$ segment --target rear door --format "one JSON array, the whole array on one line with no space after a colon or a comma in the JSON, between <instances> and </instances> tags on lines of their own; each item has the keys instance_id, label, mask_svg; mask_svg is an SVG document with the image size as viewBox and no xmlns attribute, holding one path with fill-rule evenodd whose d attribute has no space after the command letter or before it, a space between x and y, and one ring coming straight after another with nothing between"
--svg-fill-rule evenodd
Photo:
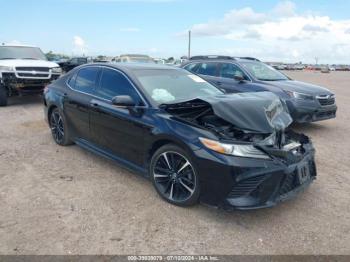
<instances>
[{"instance_id":1,"label":"rear door","mask_svg":"<svg viewBox=\"0 0 350 262\"><path fill-rule=\"evenodd\" d=\"M199 63L196 69L196 71L195 73L199 75L203 78L209 82L213 84L218 81L218 66L219 64L215 62L202 62L200 63Z\"/></svg>"},{"instance_id":2,"label":"rear door","mask_svg":"<svg viewBox=\"0 0 350 262\"><path fill-rule=\"evenodd\" d=\"M77 138L81 138L86 140L90 140L89 118L90 106L90 102L94 94L98 78L100 71L100 67L86 67L79 70L68 82L70 89L69 94L65 94L63 101L64 110L67 121L69 126L73 133L72 136Z\"/></svg>"}]
</instances>

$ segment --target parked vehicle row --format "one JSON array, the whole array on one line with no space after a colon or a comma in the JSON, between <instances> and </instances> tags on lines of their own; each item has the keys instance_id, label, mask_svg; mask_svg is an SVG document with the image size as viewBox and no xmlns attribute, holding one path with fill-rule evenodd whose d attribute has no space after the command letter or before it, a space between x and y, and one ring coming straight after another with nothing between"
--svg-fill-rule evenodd
<instances>
[{"instance_id":1,"label":"parked vehicle row","mask_svg":"<svg viewBox=\"0 0 350 262\"><path fill-rule=\"evenodd\" d=\"M316 170L314 156L315 151L309 138L304 135L295 133L287 128L293 122L285 102L271 92L248 92L236 94L227 94L204 79L181 68L148 64L115 63L117 64L90 64L77 67L47 87L44 94L45 116L48 121L53 138L58 145L68 145L73 143L117 162L148 177L161 197L170 203L181 206L188 206L200 202L228 209L251 209L271 206L292 197L310 185L316 177Z\"/></svg>"},{"instance_id":2,"label":"parked vehicle row","mask_svg":"<svg viewBox=\"0 0 350 262\"><path fill-rule=\"evenodd\" d=\"M255 92L269 91L275 94L286 103L289 111L294 121L300 123L311 122L334 118L336 115L337 107L335 101L335 95L325 88L293 80L282 73L254 58L236 58L221 56L201 56L197 57L193 57L187 62L182 65L183 68L191 72L200 76L209 82L228 93Z\"/></svg>"},{"instance_id":3,"label":"parked vehicle row","mask_svg":"<svg viewBox=\"0 0 350 262\"><path fill-rule=\"evenodd\" d=\"M87 57L74 57L66 61L58 62L59 66L62 68L63 72L68 72L74 68L81 65L93 62Z\"/></svg>"}]
</instances>

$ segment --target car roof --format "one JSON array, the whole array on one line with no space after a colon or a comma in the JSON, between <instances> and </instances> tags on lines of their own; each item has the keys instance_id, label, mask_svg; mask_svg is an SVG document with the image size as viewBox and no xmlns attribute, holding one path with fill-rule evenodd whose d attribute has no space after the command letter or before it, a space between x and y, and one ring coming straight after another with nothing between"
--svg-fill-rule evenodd
<instances>
[{"instance_id":1,"label":"car roof","mask_svg":"<svg viewBox=\"0 0 350 262\"><path fill-rule=\"evenodd\" d=\"M169 66L169 65L156 64L150 63L93 63L88 65L92 66L90 65L104 66L113 67L117 69L130 71L137 70L174 70L181 69L181 68Z\"/></svg>"},{"instance_id":2,"label":"car roof","mask_svg":"<svg viewBox=\"0 0 350 262\"><path fill-rule=\"evenodd\" d=\"M183 64L187 64L195 62L218 62L222 63L239 62L262 62L258 59L253 57L242 57L222 56L214 56L211 55L207 56L194 56L192 57L187 61Z\"/></svg>"}]
</instances>

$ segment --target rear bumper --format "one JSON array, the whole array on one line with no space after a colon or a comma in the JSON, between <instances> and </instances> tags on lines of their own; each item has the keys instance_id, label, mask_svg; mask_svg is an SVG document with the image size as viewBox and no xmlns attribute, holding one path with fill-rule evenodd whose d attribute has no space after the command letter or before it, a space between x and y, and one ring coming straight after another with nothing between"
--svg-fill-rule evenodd
<instances>
[{"instance_id":1,"label":"rear bumper","mask_svg":"<svg viewBox=\"0 0 350 262\"><path fill-rule=\"evenodd\" d=\"M243 158L230 156L225 156L203 150L194 151L198 158L197 166L200 174L201 194L200 201L208 205L222 208L226 210L239 210L255 209L271 207L283 201L293 198L309 186L316 177L316 168L314 158L314 151L312 145L300 160L292 164L286 164L277 159L273 160L267 160ZM300 178L300 173L303 168L307 168L308 174L302 182Z\"/></svg>"},{"instance_id":2,"label":"rear bumper","mask_svg":"<svg viewBox=\"0 0 350 262\"><path fill-rule=\"evenodd\" d=\"M294 121L298 123L304 123L320 121L334 118L336 117L337 107L335 103L331 105L322 106L316 101L294 101L290 100L286 101L288 106L289 111Z\"/></svg>"}]
</instances>

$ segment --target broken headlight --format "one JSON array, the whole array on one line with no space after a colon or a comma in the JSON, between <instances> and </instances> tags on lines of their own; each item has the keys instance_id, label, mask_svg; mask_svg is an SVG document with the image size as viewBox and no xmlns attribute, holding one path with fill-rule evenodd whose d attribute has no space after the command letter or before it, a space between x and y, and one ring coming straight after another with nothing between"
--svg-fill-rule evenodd
<instances>
[{"instance_id":1,"label":"broken headlight","mask_svg":"<svg viewBox=\"0 0 350 262\"><path fill-rule=\"evenodd\" d=\"M220 141L211 140L206 138L202 138L200 137L199 139L204 146L216 152L224 154L242 157L254 158L265 159L270 159L270 157L263 152L252 145L227 144L219 142Z\"/></svg>"},{"instance_id":2,"label":"broken headlight","mask_svg":"<svg viewBox=\"0 0 350 262\"><path fill-rule=\"evenodd\" d=\"M14 71L14 67L8 66L0 66L0 71L7 72L13 72Z\"/></svg>"},{"instance_id":3,"label":"broken headlight","mask_svg":"<svg viewBox=\"0 0 350 262\"><path fill-rule=\"evenodd\" d=\"M313 100L314 98L314 96L310 95L297 92L286 91L286 92L290 97L303 100Z\"/></svg>"}]
</instances>

